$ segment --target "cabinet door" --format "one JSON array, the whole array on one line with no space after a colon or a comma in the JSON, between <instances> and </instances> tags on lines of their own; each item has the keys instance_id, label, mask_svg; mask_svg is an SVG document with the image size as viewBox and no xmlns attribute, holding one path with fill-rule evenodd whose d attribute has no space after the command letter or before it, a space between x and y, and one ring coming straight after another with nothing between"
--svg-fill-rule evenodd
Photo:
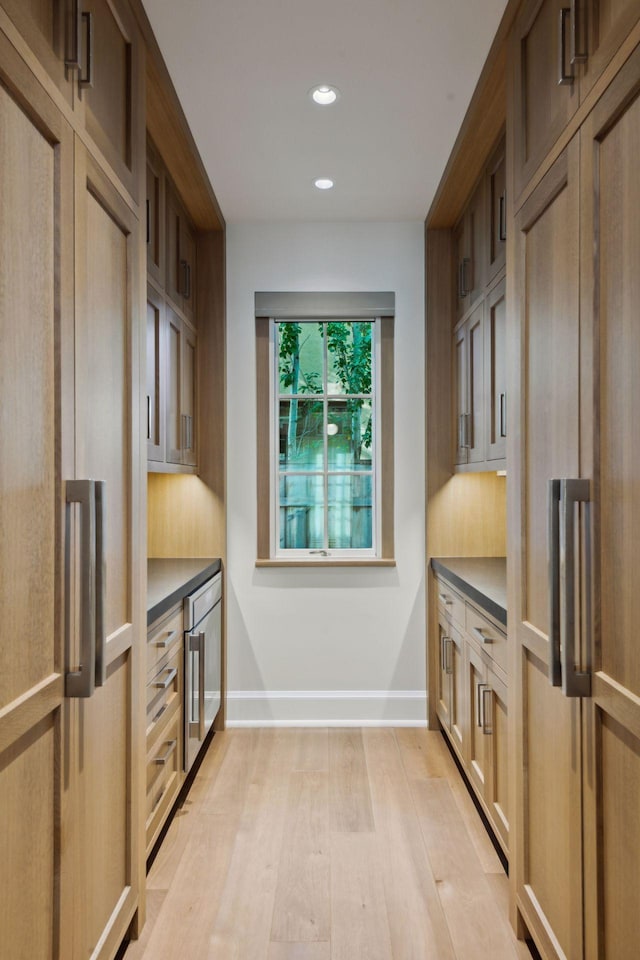
<instances>
[{"instance_id":1,"label":"cabinet door","mask_svg":"<svg viewBox=\"0 0 640 960\"><path fill-rule=\"evenodd\" d=\"M486 456L487 460L504 460L506 453L506 339L506 281L502 280L489 294L486 301L485 348L485 405L487 420L486 427L487 433Z\"/></svg>"},{"instance_id":2,"label":"cabinet door","mask_svg":"<svg viewBox=\"0 0 640 960\"><path fill-rule=\"evenodd\" d=\"M485 181L482 177L472 196L466 211L467 229L467 255L470 261L470 269L462 273L465 287L468 292L467 309L471 308L483 294L487 270L486 263L488 255L487 244L487 232L485 210Z\"/></svg>"},{"instance_id":3,"label":"cabinet door","mask_svg":"<svg viewBox=\"0 0 640 960\"><path fill-rule=\"evenodd\" d=\"M454 460L455 465L467 463L468 453L465 437L468 430L467 403L468 390L467 375L467 352L468 346L465 326L461 326L454 334L453 348L454 410L453 422L455 431L454 446L455 451Z\"/></svg>"},{"instance_id":4,"label":"cabinet door","mask_svg":"<svg viewBox=\"0 0 640 960\"><path fill-rule=\"evenodd\" d=\"M467 221L464 213L453 232L453 247L455 259L454 269L455 305L456 303L455 321L460 320L468 309L469 303L468 295L465 289L464 272L469 273L470 265L468 258Z\"/></svg>"},{"instance_id":5,"label":"cabinet door","mask_svg":"<svg viewBox=\"0 0 640 960\"><path fill-rule=\"evenodd\" d=\"M143 88L144 76L142 41L133 15L126 0L82 0L82 63L78 78L81 100L84 105L86 129L134 199L138 198L137 171L144 152Z\"/></svg>"},{"instance_id":6,"label":"cabinet door","mask_svg":"<svg viewBox=\"0 0 640 960\"><path fill-rule=\"evenodd\" d=\"M76 927L74 947L62 952L65 957L112 957L126 932L138 900L138 865L134 853L138 851L142 759L137 737L138 721L131 704L136 702L143 646L142 600L139 592L141 446L135 425L142 398L136 371L140 369L139 286L140 245L137 220L84 148L76 141L75 245L76 257L76 475L104 481L105 515L103 546L95 561L105 578L102 609L104 681L88 699L71 701L65 812L73 826L65 851L62 872L73 895L63 900L62 929ZM72 647L78 657L80 640L73 632Z\"/></svg>"},{"instance_id":7,"label":"cabinet door","mask_svg":"<svg viewBox=\"0 0 640 960\"><path fill-rule=\"evenodd\" d=\"M183 322L182 331L183 336L182 349L182 403L181 414L183 426L183 454L182 463L189 465L197 465L197 383L198 379L197 366L197 338L195 332Z\"/></svg>"},{"instance_id":8,"label":"cabinet door","mask_svg":"<svg viewBox=\"0 0 640 960\"><path fill-rule=\"evenodd\" d=\"M147 290L146 338L146 420L147 459L154 461L163 461L165 452L165 426L163 414L165 403L165 377L164 373L165 351L165 322L163 297L149 284Z\"/></svg>"},{"instance_id":9,"label":"cabinet door","mask_svg":"<svg viewBox=\"0 0 640 960\"><path fill-rule=\"evenodd\" d=\"M183 208L180 220L179 243L179 263L181 279L182 304L183 310L188 319L193 323L195 318L196 264L196 241L195 234L187 217L186 213Z\"/></svg>"},{"instance_id":10,"label":"cabinet door","mask_svg":"<svg viewBox=\"0 0 640 960\"><path fill-rule=\"evenodd\" d=\"M450 634L449 668L450 672L451 692L450 712L451 722L450 728L452 743L457 749L462 760L464 757L465 735L467 703L464 641L462 637L455 629L451 629Z\"/></svg>"},{"instance_id":11,"label":"cabinet door","mask_svg":"<svg viewBox=\"0 0 640 960\"><path fill-rule=\"evenodd\" d=\"M640 17L640 5L637 0L576 0L574 7L577 19L575 25L577 33L578 53L586 55L580 82L581 99L583 99L601 74Z\"/></svg>"},{"instance_id":12,"label":"cabinet door","mask_svg":"<svg viewBox=\"0 0 640 960\"><path fill-rule=\"evenodd\" d=\"M67 702L64 698L65 646L64 566L65 480L73 477L73 139L71 131L4 34L0 32L0 339L0 604L2 611L2 641L0 645L0 807L3 827L0 831L0 952L4 956L55 960L73 955L57 948L59 926L59 886L63 823L59 812L66 756L64 734Z\"/></svg>"},{"instance_id":13,"label":"cabinet door","mask_svg":"<svg viewBox=\"0 0 640 960\"><path fill-rule=\"evenodd\" d=\"M147 273L162 287L164 283L165 251L165 222L164 203L165 199L164 178L164 170L159 157L152 145L148 141L147 146L146 179L147 254Z\"/></svg>"},{"instance_id":14,"label":"cabinet door","mask_svg":"<svg viewBox=\"0 0 640 960\"><path fill-rule=\"evenodd\" d=\"M442 726L449 732L451 727L451 680L450 667L452 663L450 650L451 642L450 633L451 635L450 624L441 614L438 619L439 640L438 651L438 670L437 713Z\"/></svg>"},{"instance_id":15,"label":"cabinet door","mask_svg":"<svg viewBox=\"0 0 640 960\"><path fill-rule=\"evenodd\" d=\"M483 695L483 713L484 731L488 741L489 761L485 786L485 799L490 819L505 853L509 853L509 807L508 782L509 742L507 708L507 687L492 669L488 667L486 677L487 687Z\"/></svg>"},{"instance_id":16,"label":"cabinet door","mask_svg":"<svg viewBox=\"0 0 640 960\"><path fill-rule=\"evenodd\" d=\"M583 700L586 722L584 774L585 806L585 901L586 957L590 960L602 957L630 960L637 954L637 921L640 851L640 667L637 626L640 619L640 594L636 577L640 566L640 435L638 429L640 414L640 327L638 311L640 296L640 183L637 157L640 140L640 48L636 49L582 127L582 321L583 367L582 446L585 476L592 480L594 553L592 637L585 636L584 662L592 664L592 696Z\"/></svg>"},{"instance_id":17,"label":"cabinet door","mask_svg":"<svg viewBox=\"0 0 640 960\"><path fill-rule=\"evenodd\" d=\"M582 851L580 766L581 746L581 703L565 698L559 688L551 686L548 675L549 649L551 640L548 543L549 479L579 477L579 355L580 340L579 307L579 141L574 138L518 213L514 223L515 235L513 323L509 325L513 355L520 358L520 366L509 372L510 440L508 452L510 479L508 562L512 601L509 611L509 641L513 651L510 681L514 686L513 702L519 711L513 727L521 733L514 745L515 795L514 804L517 844L513 853L519 908L545 957L582 957Z\"/></svg>"},{"instance_id":18,"label":"cabinet door","mask_svg":"<svg viewBox=\"0 0 640 960\"><path fill-rule=\"evenodd\" d=\"M514 95L512 119L514 134L514 167L516 194L522 190L563 130L579 104L578 82L574 78L574 68L570 63L570 8L567 0L526 0L514 25L511 37L512 87ZM560 42L563 31L565 35L564 47Z\"/></svg>"},{"instance_id":19,"label":"cabinet door","mask_svg":"<svg viewBox=\"0 0 640 960\"><path fill-rule=\"evenodd\" d=\"M468 641L466 645L467 659L467 692L469 707L467 749L467 769L471 780L480 796L484 798L489 776L490 752L490 743L489 739L490 727L486 721L487 698L485 694L490 690L486 677L487 671L485 663Z\"/></svg>"},{"instance_id":20,"label":"cabinet door","mask_svg":"<svg viewBox=\"0 0 640 960\"><path fill-rule=\"evenodd\" d=\"M485 461L485 395L484 372L485 361L484 356L484 303L480 303L466 322L467 356L467 431L465 439L469 464Z\"/></svg>"},{"instance_id":21,"label":"cabinet door","mask_svg":"<svg viewBox=\"0 0 640 960\"><path fill-rule=\"evenodd\" d=\"M38 61L45 69L68 103L73 103L73 73L65 68L65 63L74 61L77 55L78 37L80 23L76 18L76 8L74 0L3 0L2 5L28 44Z\"/></svg>"},{"instance_id":22,"label":"cabinet door","mask_svg":"<svg viewBox=\"0 0 640 960\"><path fill-rule=\"evenodd\" d=\"M181 236L182 223L181 204L172 186L167 179L166 192L166 221L165 248L166 254L165 287L167 294L178 308L182 310L182 272L180 262Z\"/></svg>"},{"instance_id":23,"label":"cabinet door","mask_svg":"<svg viewBox=\"0 0 640 960\"><path fill-rule=\"evenodd\" d=\"M182 357L183 342L182 333L182 322L180 317L166 304L166 405L165 409L166 421L166 458L168 462L178 464L182 463L182 459L184 439L182 413L183 392L182 381L184 367Z\"/></svg>"},{"instance_id":24,"label":"cabinet door","mask_svg":"<svg viewBox=\"0 0 640 960\"><path fill-rule=\"evenodd\" d=\"M487 168L486 183L487 235L487 282L491 281L505 266L506 258L506 180L505 141L503 137Z\"/></svg>"}]
</instances>

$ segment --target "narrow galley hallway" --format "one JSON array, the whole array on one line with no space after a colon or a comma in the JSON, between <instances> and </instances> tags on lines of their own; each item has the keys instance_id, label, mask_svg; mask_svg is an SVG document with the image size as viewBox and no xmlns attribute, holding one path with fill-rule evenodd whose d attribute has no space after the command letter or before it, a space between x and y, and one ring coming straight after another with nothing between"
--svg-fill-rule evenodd
<instances>
[{"instance_id":1,"label":"narrow galley hallway","mask_svg":"<svg viewBox=\"0 0 640 960\"><path fill-rule=\"evenodd\" d=\"M440 734L420 729L250 729L217 733L183 807L178 811L149 873L147 922L140 940L129 945L125 960L272 960L531 960L528 948L515 939L507 920L507 878Z\"/></svg>"}]
</instances>

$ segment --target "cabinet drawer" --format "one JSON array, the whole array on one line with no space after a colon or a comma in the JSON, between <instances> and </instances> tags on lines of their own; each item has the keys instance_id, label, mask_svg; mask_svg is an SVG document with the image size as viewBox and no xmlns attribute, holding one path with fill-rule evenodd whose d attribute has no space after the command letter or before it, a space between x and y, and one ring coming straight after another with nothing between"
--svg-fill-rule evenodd
<instances>
[{"instance_id":1,"label":"cabinet drawer","mask_svg":"<svg viewBox=\"0 0 640 960\"><path fill-rule=\"evenodd\" d=\"M466 605L466 632L491 658L502 670L507 671L507 657L506 636L501 630L469 604Z\"/></svg>"},{"instance_id":2,"label":"cabinet drawer","mask_svg":"<svg viewBox=\"0 0 640 960\"><path fill-rule=\"evenodd\" d=\"M170 658L162 661L156 674L147 685L147 743L156 738L156 731L159 730L165 719L183 699L183 669L182 642Z\"/></svg>"},{"instance_id":3,"label":"cabinet drawer","mask_svg":"<svg viewBox=\"0 0 640 960\"><path fill-rule=\"evenodd\" d=\"M147 755L146 818L146 836L147 854L155 841L170 809L179 792L182 780L181 775L181 744L182 712L178 710L167 725L163 735L156 739Z\"/></svg>"},{"instance_id":4,"label":"cabinet drawer","mask_svg":"<svg viewBox=\"0 0 640 960\"><path fill-rule=\"evenodd\" d=\"M450 586L447 582L437 579L438 601L438 610L451 621L464 630L465 624L465 603L462 597L457 594Z\"/></svg>"},{"instance_id":5,"label":"cabinet drawer","mask_svg":"<svg viewBox=\"0 0 640 960\"><path fill-rule=\"evenodd\" d=\"M149 680L157 671L158 664L166 656L171 656L181 643L183 631L183 611L181 603L166 614L163 618L152 625L148 632L147 639L147 676Z\"/></svg>"}]
</instances>

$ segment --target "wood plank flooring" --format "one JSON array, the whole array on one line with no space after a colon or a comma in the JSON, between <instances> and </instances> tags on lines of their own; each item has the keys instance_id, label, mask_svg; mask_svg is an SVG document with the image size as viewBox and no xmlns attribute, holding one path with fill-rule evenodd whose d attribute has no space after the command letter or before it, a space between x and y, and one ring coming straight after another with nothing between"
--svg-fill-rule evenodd
<instances>
[{"instance_id":1,"label":"wood plank flooring","mask_svg":"<svg viewBox=\"0 0 640 960\"><path fill-rule=\"evenodd\" d=\"M148 919L140 940L129 945L124 960L173 960L186 955L192 960L531 960L527 947L515 939L507 920L507 883L501 865L440 733L417 729L259 729L217 733L183 806L174 819L148 877Z\"/></svg>"}]
</instances>

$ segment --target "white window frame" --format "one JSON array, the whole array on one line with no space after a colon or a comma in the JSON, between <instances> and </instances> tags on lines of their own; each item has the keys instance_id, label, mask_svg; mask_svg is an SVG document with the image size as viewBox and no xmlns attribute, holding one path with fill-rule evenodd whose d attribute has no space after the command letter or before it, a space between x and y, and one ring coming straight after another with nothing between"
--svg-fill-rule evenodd
<instances>
[{"instance_id":1,"label":"white window frame","mask_svg":"<svg viewBox=\"0 0 640 960\"><path fill-rule=\"evenodd\" d=\"M380 557L380 546L382 542L382 516L381 471L382 456L380 423L381 403L380 361L381 355L381 316L329 317L319 315L315 317L271 317L269 323L270 417L270 529L271 535L270 554L273 559L324 563L333 560L374 560ZM372 383L373 453L374 461L372 475L372 544L371 548L347 549L328 548L319 549L280 548L280 515L279 492L280 488L279 445L279 404L282 397L279 388L279 372L278 351L276 347L278 323L326 323L341 322L369 322L373 324L372 348ZM333 473L341 475L363 475L364 471L329 471L326 453L328 440L325 422L324 436L326 468L322 471L301 471L300 475L318 475L324 477L325 491L325 540L327 539L328 521L327 486L329 476ZM344 394L338 395L328 394L323 392L319 395L305 395L305 399L321 398L325 406L325 420L327 415L327 405L325 401L344 398ZM325 337L324 375L326 379L326 341ZM297 471L286 471L296 476Z\"/></svg>"}]
</instances>

